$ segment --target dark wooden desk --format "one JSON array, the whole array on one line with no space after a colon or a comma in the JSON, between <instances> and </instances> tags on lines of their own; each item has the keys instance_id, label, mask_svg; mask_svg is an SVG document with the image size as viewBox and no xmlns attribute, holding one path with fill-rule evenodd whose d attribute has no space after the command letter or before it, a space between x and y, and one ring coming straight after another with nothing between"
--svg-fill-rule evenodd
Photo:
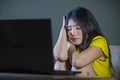
<instances>
[{"instance_id":1,"label":"dark wooden desk","mask_svg":"<svg viewBox=\"0 0 120 80\"><path fill-rule=\"evenodd\" d=\"M0 80L116 80L113 78L79 78L74 76L70 76L66 75L67 76L61 75L49 75L35 74L22 74L8 73L0 73Z\"/></svg>"}]
</instances>

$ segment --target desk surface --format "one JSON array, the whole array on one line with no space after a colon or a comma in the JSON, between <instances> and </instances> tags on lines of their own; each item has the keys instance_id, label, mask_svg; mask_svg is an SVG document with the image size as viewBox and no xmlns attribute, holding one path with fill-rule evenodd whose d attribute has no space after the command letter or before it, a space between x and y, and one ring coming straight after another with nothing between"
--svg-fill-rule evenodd
<instances>
[{"instance_id":1,"label":"desk surface","mask_svg":"<svg viewBox=\"0 0 120 80\"><path fill-rule=\"evenodd\" d=\"M79 78L74 76L70 76L66 75L67 76L61 75L49 75L35 74L22 74L8 73L0 73L0 80L117 80L114 78Z\"/></svg>"}]
</instances>

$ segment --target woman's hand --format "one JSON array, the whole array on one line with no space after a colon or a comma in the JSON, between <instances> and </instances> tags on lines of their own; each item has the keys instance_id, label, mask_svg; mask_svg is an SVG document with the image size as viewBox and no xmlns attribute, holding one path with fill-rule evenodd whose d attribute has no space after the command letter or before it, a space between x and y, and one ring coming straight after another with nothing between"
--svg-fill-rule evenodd
<instances>
[{"instance_id":1,"label":"woman's hand","mask_svg":"<svg viewBox=\"0 0 120 80\"><path fill-rule=\"evenodd\" d=\"M68 53L67 40L67 36L65 28L64 29L65 23L65 16L63 16L63 21L62 28L61 28L59 36L56 44L55 45L53 50L55 59L60 61L64 61L68 60Z\"/></svg>"},{"instance_id":2,"label":"woman's hand","mask_svg":"<svg viewBox=\"0 0 120 80\"><path fill-rule=\"evenodd\" d=\"M72 66L73 64L73 63L75 59L75 58L79 53L76 49L76 48L72 43L68 42L67 43L68 47L67 45L68 51L68 55L69 61L71 64Z\"/></svg>"}]
</instances>

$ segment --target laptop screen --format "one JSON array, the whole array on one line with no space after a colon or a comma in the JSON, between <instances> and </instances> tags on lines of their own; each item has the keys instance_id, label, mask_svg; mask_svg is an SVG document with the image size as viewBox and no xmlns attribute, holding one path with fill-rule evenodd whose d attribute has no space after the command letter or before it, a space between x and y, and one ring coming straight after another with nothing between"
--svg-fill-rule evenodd
<instances>
[{"instance_id":1,"label":"laptop screen","mask_svg":"<svg viewBox=\"0 0 120 80\"><path fill-rule=\"evenodd\" d=\"M52 71L53 69L53 64L52 43L51 26L51 20L49 19L22 19L12 20L8 19L10 20L0 20L0 48L1 46L0 55L0 72L25 73L48 73Z\"/></svg>"}]
</instances>

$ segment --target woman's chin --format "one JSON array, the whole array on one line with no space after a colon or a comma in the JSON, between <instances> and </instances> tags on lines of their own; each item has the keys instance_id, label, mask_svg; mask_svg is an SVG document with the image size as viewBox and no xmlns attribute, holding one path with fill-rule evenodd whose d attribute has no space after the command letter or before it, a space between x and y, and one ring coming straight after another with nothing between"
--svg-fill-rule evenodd
<instances>
[{"instance_id":1,"label":"woman's chin","mask_svg":"<svg viewBox=\"0 0 120 80\"><path fill-rule=\"evenodd\" d=\"M73 45L77 46L81 44L77 42L73 42Z\"/></svg>"}]
</instances>

